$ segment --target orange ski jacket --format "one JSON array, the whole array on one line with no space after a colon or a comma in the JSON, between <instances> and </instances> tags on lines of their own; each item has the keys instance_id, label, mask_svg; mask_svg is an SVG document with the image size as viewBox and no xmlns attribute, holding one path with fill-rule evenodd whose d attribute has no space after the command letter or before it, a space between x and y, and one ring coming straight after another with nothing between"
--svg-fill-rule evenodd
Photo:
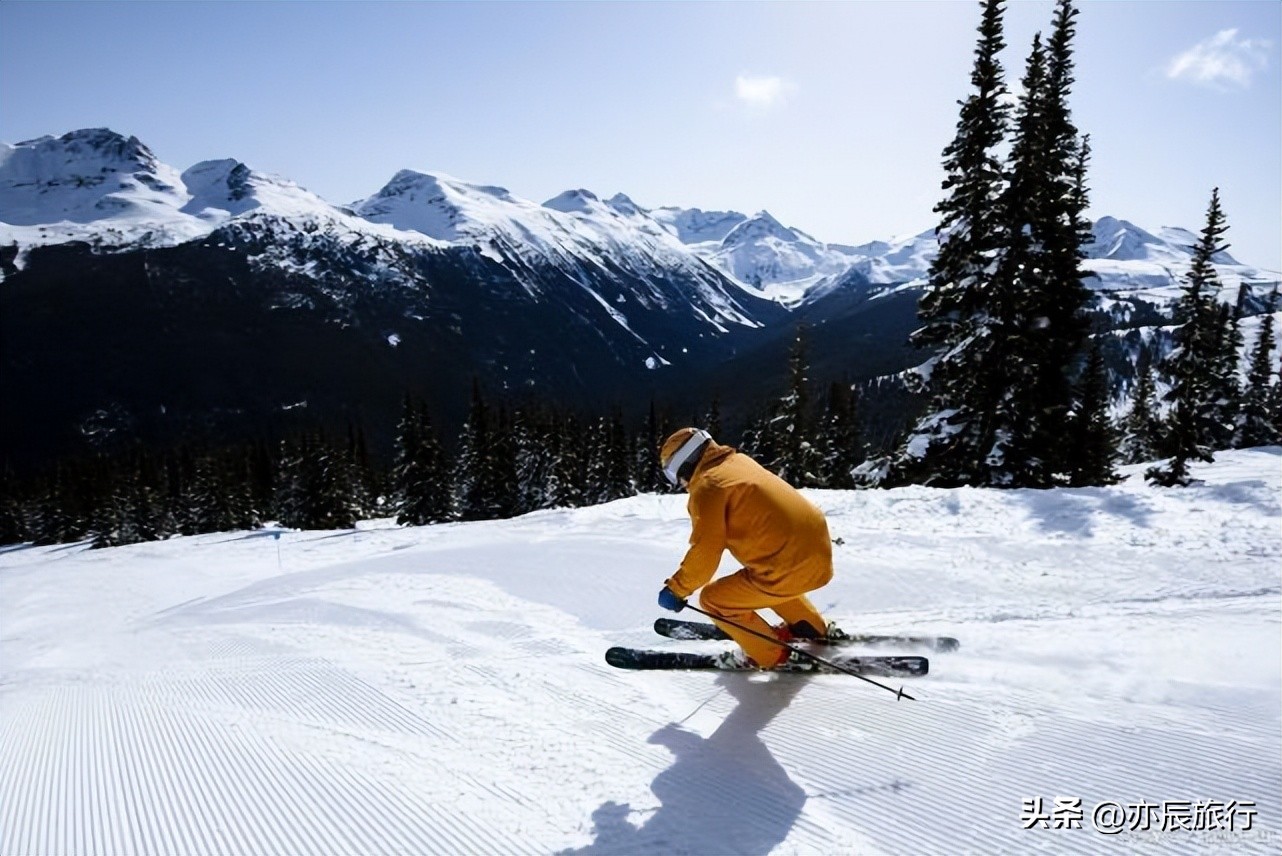
<instances>
[{"instance_id":1,"label":"orange ski jacket","mask_svg":"<svg viewBox=\"0 0 1282 856\"><path fill-rule=\"evenodd\" d=\"M711 442L692 475L689 485L688 509L692 522L690 547L678 571L664 583L683 600L710 581L717 570L724 549L743 565L747 577L764 592L780 596L799 595L825 585L833 575L829 529L822 513L789 484L737 450Z\"/></svg>"}]
</instances>

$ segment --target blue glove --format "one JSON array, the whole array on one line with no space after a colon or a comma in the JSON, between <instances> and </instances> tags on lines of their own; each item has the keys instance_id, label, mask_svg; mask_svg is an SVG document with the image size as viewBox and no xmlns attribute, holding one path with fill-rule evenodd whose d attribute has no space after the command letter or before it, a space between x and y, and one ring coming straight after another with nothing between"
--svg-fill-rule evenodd
<instances>
[{"instance_id":1,"label":"blue glove","mask_svg":"<svg viewBox=\"0 0 1282 856\"><path fill-rule=\"evenodd\" d=\"M657 602L663 608L675 612L679 612L686 607L686 601L676 596L674 592L669 588L665 586L659 594Z\"/></svg>"}]
</instances>

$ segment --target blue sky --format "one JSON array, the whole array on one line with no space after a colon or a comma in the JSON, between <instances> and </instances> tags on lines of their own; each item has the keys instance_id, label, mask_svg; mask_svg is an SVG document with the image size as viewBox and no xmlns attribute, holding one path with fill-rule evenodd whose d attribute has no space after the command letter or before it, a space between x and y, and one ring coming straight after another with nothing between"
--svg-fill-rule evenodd
<instances>
[{"instance_id":1,"label":"blue sky","mask_svg":"<svg viewBox=\"0 0 1282 856\"><path fill-rule=\"evenodd\" d=\"M98 125L136 136L180 170L203 159L231 157L296 181L333 202L347 202L375 193L399 168L413 168L506 187L539 202L569 188L584 187L604 196L623 191L642 204L769 212L823 240L853 244L932 229L940 190L940 152L954 134L958 100L966 96L980 6L955 0L818 3L660 3L28 2L0 2L0 140L10 142ZM1282 4L1272 1L1089 0L1080 4L1073 118L1093 139L1092 214L1120 216L1146 226L1201 227L1212 187L1220 186L1234 252L1242 261L1282 270L1282 97L1279 68ZM1034 31L1049 31L1053 4L1047 0L1014 0L1006 15L1008 82L1017 85Z\"/></svg>"}]
</instances>

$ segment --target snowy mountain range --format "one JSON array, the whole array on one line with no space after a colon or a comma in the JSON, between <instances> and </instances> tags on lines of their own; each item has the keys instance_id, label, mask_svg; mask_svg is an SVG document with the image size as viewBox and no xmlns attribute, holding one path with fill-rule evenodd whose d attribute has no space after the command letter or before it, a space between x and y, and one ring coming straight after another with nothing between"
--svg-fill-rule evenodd
<instances>
[{"instance_id":1,"label":"snowy mountain range","mask_svg":"<svg viewBox=\"0 0 1282 856\"><path fill-rule=\"evenodd\" d=\"M586 189L569 190L541 204L518 198L505 189L405 169L372 196L338 207L285 179L260 173L235 160L203 161L182 172L159 161L141 141L104 129L90 129L0 147L0 244L14 245L22 252L45 245L85 240L103 252L174 245L201 238L243 217L268 215L305 227L321 224L417 248L471 245L500 263L536 257L571 266L630 256L648 263L703 274L705 262L746 292L795 306L853 270L877 285L921 282L937 250L933 229L895 242L876 240L857 246L823 242L796 228L783 225L766 210L754 214L665 207L646 210L621 193L605 200ZM1151 232L1125 220L1105 216L1095 223L1086 265L1097 277L1096 287L1104 291L1168 286L1185 272L1197 235L1183 228L1163 227ZM1223 252L1217 260L1224 283L1277 281L1279 273L1245 265ZM741 313L727 306L724 321L744 323Z\"/></svg>"},{"instance_id":2,"label":"snowy mountain range","mask_svg":"<svg viewBox=\"0 0 1282 856\"><path fill-rule=\"evenodd\" d=\"M257 172L236 159L204 161L183 171L161 162L143 142L103 128L0 146L1 395L46 413L62 434L106 412L133 426L184 413L197 423L298 405L370 419L366 404L381 418L408 387L434 400L455 399L474 375L500 391L550 392L592 407L656 394L694 406L711 389L740 388L742 376L774 377L798 321L811 327L814 364L837 375L873 376L914 364L905 336L915 323L915 303L937 247L932 230L901 240L849 245L823 242L768 214L640 206L622 193L605 199L585 189L568 190L539 205L496 187L404 168L368 198L337 206L286 179ZM1107 216L1096 223L1088 261L1102 309L1122 326L1159 321L1178 292L1196 237L1184 229L1147 230ZM1240 282L1256 283L1255 309L1279 274L1240 264L1226 253L1218 261L1228 300ZM19 429L6 420L5 438L23 447L50 435L37 418ZM55 401L49 389L72 390L66 402Z\"/></svg>"}]
</instances>

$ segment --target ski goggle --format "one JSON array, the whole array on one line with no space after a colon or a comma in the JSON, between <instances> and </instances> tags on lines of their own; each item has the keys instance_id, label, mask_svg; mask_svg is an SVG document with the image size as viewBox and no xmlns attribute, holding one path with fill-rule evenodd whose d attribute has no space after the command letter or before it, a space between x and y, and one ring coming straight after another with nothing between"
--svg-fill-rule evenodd
<instances>
[{"instance_id":1,"label":"ski goggle","mask_svg":"<svg viewBox=\"0 0 1282 856\"><path fill-rule=\"evenodd\" d=\"M706 443L711 441L711 435L704 430L696 429L692 434L671 456L663 465L663 471L664 475L671 485L676 486L679 478L678 474L686 462Z\"/></svg>"}]
</instances>

